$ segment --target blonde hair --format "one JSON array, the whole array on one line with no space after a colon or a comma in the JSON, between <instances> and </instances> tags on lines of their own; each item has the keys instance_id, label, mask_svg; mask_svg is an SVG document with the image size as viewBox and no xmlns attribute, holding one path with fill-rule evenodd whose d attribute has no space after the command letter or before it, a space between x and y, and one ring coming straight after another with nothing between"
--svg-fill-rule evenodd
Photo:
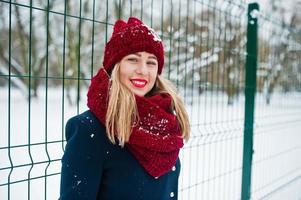
<instances>
[{"instance_id":1,"label":"blonde hair","mask_svg":"<svg viewBox=\"0 0 301 200\"><path fill-rule=\"evenodd\" d=\"M109 97L108 107L106 115L106 130L109 140L114 144L116 143L115 136L117 136L120 145L123 146L127 141L128 143L131 133L132 125L134 121L139 121L139 117L136 103L134 94L124 85L120 81L120 65L118 62L114 67L111 74L111 80L112 82L110 90ZM190 135L190 128L188 115L185 108L182 98L177 94L177 90L173 83L166 79L158 75L155 84L155 86L152 91L152 94L161 93L166 93L170 94L173 100L171 106L171 110L175 112L181 128L182 132L182 136L187 142Z\"/></svg>"}]
</instances>

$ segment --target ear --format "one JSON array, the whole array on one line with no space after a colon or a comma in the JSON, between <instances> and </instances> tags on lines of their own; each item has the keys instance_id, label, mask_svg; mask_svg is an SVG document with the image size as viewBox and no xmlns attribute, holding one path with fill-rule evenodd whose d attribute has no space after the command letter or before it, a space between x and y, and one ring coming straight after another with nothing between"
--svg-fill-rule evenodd
<instances>
[{"instance_id":1,"label":"ear","mask_svg":"<svg viewBox=\"0 0 301 200\"><path fill-rule=\"evenodd\" d=\"M125 22L122 20L117 20L114 25L114 27L113 34L117 34L119 32L126 26L126 22Z\"/></svg>"}]
</instances>

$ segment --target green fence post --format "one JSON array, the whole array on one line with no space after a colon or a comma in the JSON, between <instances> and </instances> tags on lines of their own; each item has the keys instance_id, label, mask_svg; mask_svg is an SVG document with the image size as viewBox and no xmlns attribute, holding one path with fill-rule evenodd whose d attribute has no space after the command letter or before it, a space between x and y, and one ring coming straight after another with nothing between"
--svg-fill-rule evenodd
<instances>
[{"instance_id":1,"label":"green fence post","mask_svg":"<svg viewBox=\"0 0 301 200\"><path fill-rule=\"evenodd\" d=\"M243 156L242 176L241 199L246 200L250 199L251 177L252 162L253 150L253 130L255 93L256 91L256 80L257 58L257 16L256 14L259 10L259 5L256 3L252 3L248 5L248 15L247 38L247 49L246 64L245 87L245 110L244 133Z\"/></svg>"}]
</instances>

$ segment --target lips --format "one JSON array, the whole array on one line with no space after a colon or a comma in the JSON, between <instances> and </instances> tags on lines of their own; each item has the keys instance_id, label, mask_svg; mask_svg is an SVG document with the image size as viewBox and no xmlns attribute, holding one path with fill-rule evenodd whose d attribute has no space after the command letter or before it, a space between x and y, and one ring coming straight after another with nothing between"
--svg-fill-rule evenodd
<instances>
[{"instance_id":1,"label":"lips","mask_svg":"<svg viewBox=\"0 0 301 200\"><path fill-rule=\"evenodd\" d=\"M145 86L147 83L148 82L144 79L130 79L131 82L133 86L137 88L141 88L145 87Z\"/></svg>"}]
</instances>

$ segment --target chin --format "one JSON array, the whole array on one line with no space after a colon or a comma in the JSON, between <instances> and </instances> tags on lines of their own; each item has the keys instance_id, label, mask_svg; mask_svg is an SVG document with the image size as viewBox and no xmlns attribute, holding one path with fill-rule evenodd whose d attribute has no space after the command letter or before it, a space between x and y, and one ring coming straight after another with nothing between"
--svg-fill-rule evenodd
<instances>
[{"instance_id":1,"label":"chin","mask_svg":"<svg viewBox=\"0 0 301 200\"><path fill-rule=\"evenodd\" d=\"M132 90L133 93L138 96L143 97L148 93L144 91L138 91Z\"/></svg>"},{"instance_id":2,"label":"chin","mask_svg":"<svg viewBox=\"0 0 301 200\"><path fill-rule=\"evenodd\" d=\"M146 96L145 95L144 93L136 93L134 92L135 95L142 97Z\"/></svg>"}]
</instances>

